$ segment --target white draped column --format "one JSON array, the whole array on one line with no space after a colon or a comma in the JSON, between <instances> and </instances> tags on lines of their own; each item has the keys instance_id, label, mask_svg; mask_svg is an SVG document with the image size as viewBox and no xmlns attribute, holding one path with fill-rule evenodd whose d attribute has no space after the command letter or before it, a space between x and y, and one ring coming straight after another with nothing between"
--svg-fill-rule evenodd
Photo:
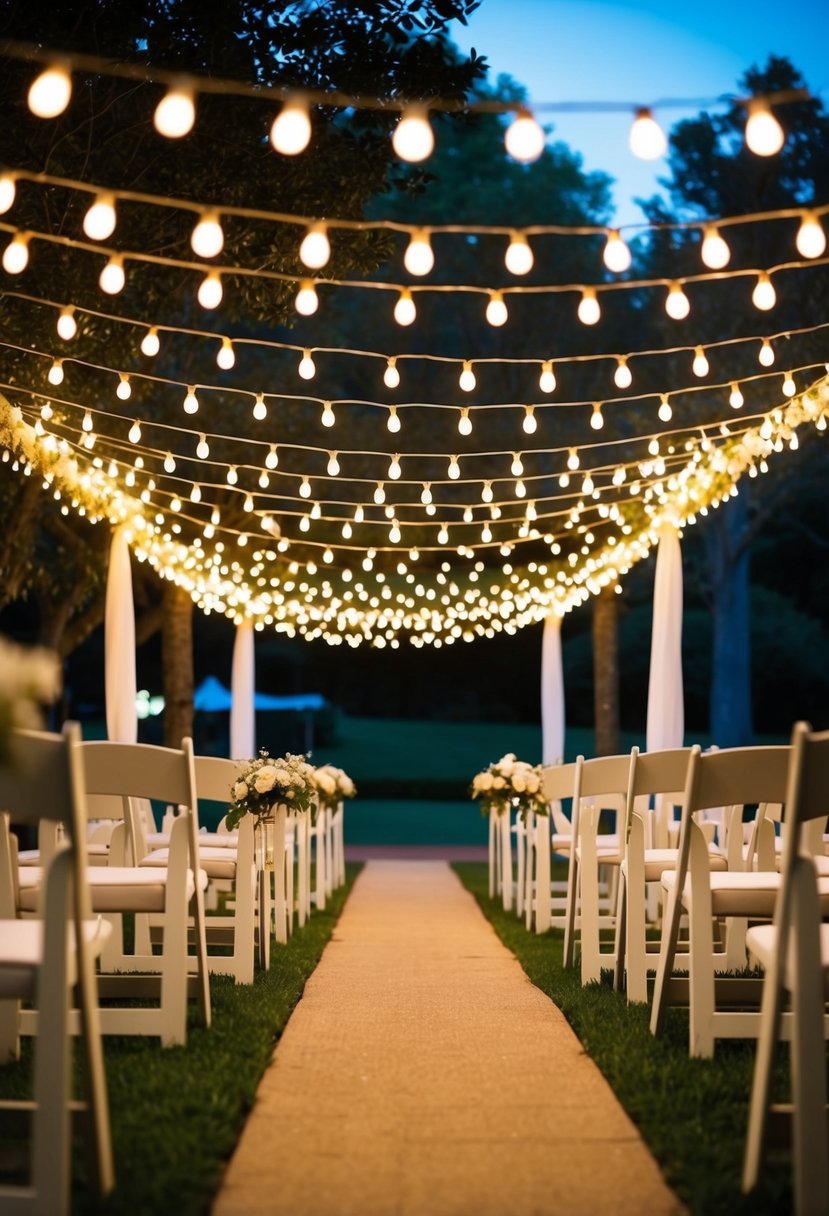
<instances>
[{"instance_id":1,"label":"white draped column","mask_svg":"<svg viewBox=\"0 0 829 1216\"><path fill-rule=\"evenodd\" d=\"M545 765L560 763L564 760L565 711L561 639L561 614L552 611L545 619L542 642L541 683L542 760Z\"/></svg>"},{"instance_id":2,"label":"white draped column","mask_svg":"<svg viewBox=\"0 0 829 1216\"><path fill-rule=\"evenodd\" d=\"M129 547L124 527L120 526L113 531L107 579L105 610L105 699L107 734L109 740L124 743L133 743L137 741L135 622Z\"/></svg>"},{"instance_id":3,"label":"white draped column","mask_svg":"<svg viewBox=\"0 0 829 1216\"><path fill-rule=\"evenodd\" d=\"M655 574L651 652L647 716L646 751L664 750L682 747L684 740L684 703L681 646L683 606L683 583L681 553L678 528L671 524L664 524L660 531ZM667 825L658 811L656 828L657 846L667 843Z\"/></svg>"},{"instance_id":4,"label":"white draped column","mask_svg":"<svg viewBox=\"0 0 829 1216\"><path fill-rule=\"evenodd\" d=\"M246 759L256 757L255 724L255 684L254 629L252 621L246 619L237 625L232 662L230 726L230 756L234 759Z\"/></svg>"}]
</instances>

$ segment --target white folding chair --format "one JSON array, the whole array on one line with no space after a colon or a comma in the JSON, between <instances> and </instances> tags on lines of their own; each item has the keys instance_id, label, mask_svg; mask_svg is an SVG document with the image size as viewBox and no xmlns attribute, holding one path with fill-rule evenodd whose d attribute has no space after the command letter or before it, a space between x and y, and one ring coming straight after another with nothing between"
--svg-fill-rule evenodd
<instances>
[{"instance_id":1,"label":"white folding chair","mask_svg":"<svg viewBox=\"0 0 829 1216\"><path fill-rule=\"evenodd\" d=\"M584 758L579 756L575 762L546 766L542 770L542 788L549 814L537 813L528 828L526 868L525 921L527 929L531 929L534 921L537 934L545 933L555 922L563 928L564 920L566 882L560 892L551 877L552 854L570 852L571 837L570 824L561 806L562 801L572 798Z\"/></svg>"},{"instance_id":2,"label":"white folding chair","mask_svg":"<svg viewBox=\"0 0 829 1216\"><path fill-rule=\"evenodd\" d=\"M0 1185L0 1209L5 1213L46 1213L57 1216L68 1213L71 1154L71 1082L72 1042L68 1028L71 991L77 986L90 1127L88 1141L94 1157L96 1182L103 1195L112 1190L114 1179L109 1119L93 960L102 947L110 927L92 919L86 875L84 788L79 725L67 722L62 735L18 731L12 738L10 763L0 768L0 932L0 1053L17 1054L20 1001L33 1001L39 1021L34 1064L34 1099L30 1180L25 1186ZM64 824L65 837L45 869L36 919L21 920L15 907L16 867L9 818L25 823L46 819ZM0 1109L29 1108L33 1104L2 1101Z\"/></svg>"},{"instance_id":3,"label":"white folding chair","mask_svg":"<svg viewBox=\"0 0 829 1216\"><path fill-rule=\"evenodd\" d=\"M829 996L829 924L822 923L817 874L806 840L808 825L817 823L822 835L829 807L829 732L812 733L805 722L794 726L786 806L787 831L784 848L781 885L773 925L750 928L747 937L748 950L766 969L742 1180L745 1193L756 1187L762 1163L770 1112L788 1117L793 1125L795 1211L798 1216L823 1216L829 1209L829 1129L824 1032L826 1003ZM791 1036L791 1105L771 1106L771 1085L775 1050L780 1034L784 990L790 994L793 1020Z\"/></svg>"}]
</instances>

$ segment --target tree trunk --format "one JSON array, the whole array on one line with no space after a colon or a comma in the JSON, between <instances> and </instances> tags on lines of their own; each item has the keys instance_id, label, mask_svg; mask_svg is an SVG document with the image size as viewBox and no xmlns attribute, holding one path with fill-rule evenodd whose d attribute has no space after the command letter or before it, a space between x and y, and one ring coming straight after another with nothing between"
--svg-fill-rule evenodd
<instances>
[{"instance_id":1,"label":"tree trunk","mask_svg":"<svg viewBox=\"0 0 829 1216\"><path fill-rule=\"evenodd\" d=\"M613 586L608 586L593 597L592 641L593 645L595 739L595 752L597 756L619 754L621 746L619 724L618 624L618 597Z\"/></svg>"},{"instance_id":2,"label":"tree trunk","mask_svg":"<svg viewBox=\"0 0 829 1216\"><path fill-rule=\"evenodd\" d=\"M163 593L162 656L165 705L164 716L164 744L170 747L179 747L183 738L193 734L193 699L194 687L192 635L193 601L186 591L171 581L165 581Z\"/></svg>"},{"instance_id":3,"label":"tree trunk","mask_svg":"<svg viewBox=\"0 0 829 1216\"><path fill-rule=\"evenodd\" d=\"M751 691L748 520L747 486L741 485L739 495L723 504L707 521L706 540L713 599L713 621L712 674L710 704L710 729L713 742L721 747L746 746L753 742Z\"/></svg>"}]
</instances>

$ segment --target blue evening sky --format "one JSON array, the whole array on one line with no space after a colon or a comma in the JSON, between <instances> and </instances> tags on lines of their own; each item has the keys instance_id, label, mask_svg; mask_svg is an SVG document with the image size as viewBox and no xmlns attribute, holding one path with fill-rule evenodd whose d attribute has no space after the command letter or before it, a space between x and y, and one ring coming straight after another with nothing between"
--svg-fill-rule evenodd
<instances>
[{"instance_id":1,"label":"blue evening sky","mask_svg":"<svg viewBox=\"0 0 829 1216\"><path fill-rule=\"evenodd\" d=\"M645 105L663 98L713 98L736 90L738 79L751 64L764 63L770 53L787 55L805 77L808 85L829 106L829 69L826 64L829 41L829 2L822 0L677 0L637 0L622 4L580 0L484 0L466 27L455 23L452 37L465 51L473 46L490 60L491 78L504 71L526 86L532 101L628 101ZM603 169L616 179L614 194L620 224L643 219L632 198L651 195L665 163L637 161L626 147L630 116L609 114L561 115L541 119L554 125L554 134L582 153L587 169ZM656 113L665 127L697 110Z\"/></svg>"}]
</instances>

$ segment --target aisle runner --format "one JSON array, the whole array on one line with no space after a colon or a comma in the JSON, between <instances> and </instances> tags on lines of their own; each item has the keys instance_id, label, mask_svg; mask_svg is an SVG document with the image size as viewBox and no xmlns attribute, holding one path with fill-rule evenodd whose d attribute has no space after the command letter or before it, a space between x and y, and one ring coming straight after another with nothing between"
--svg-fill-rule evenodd
<instances>
[{"instance_id":1,"label":"aisle runner","mask_svg":"<svg viewBox=\"0 0 829 1216\"><path fill-rule=\"evenodd\" d=\"M534 1216L607 1213L654 1216L683 1210L607 1085L551 1002L530 983L445 862L373 861L361 873L333 937L281 1039L213 1210L215 1216L289 1216Z\"/></svg>"}]
</instances>

